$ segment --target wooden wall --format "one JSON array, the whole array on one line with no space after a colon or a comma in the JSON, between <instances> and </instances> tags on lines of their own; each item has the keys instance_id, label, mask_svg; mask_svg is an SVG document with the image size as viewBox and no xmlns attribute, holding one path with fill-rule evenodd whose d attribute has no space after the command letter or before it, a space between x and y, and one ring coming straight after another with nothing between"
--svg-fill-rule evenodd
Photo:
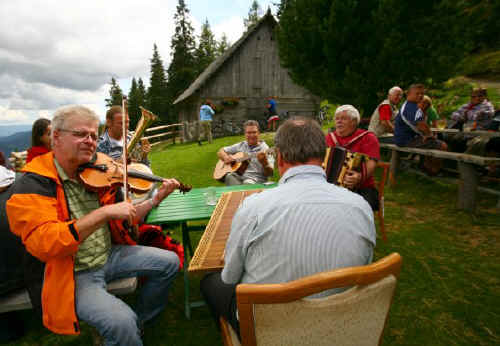
<instances>
[{"instance_id":1,"label":"wooden wall","mask_svg":"<svg viewBox=\"0 0 500 346\"><path fill-rule=\"evenodd\" d=\"M289 76L287 70L280 66L277 41L275 39L271 20L267 20L260 25L219 69L201 88L199 92L192 95L186 100L182 102L183 106L179 115L182 121L190 121L197 120L199 107L204 99L209 99L216 104L220 104L224 98L233 97L239 98L240 102L237 106L225 107L224 112L215 116L227 118L252 119L264 116L266 110L267 96L274 96L277 102L277 109L279 114L289 112L294 115L313 115L319 110L319 99L308 91L294 83Z\"/></svg>"}]
</instances>

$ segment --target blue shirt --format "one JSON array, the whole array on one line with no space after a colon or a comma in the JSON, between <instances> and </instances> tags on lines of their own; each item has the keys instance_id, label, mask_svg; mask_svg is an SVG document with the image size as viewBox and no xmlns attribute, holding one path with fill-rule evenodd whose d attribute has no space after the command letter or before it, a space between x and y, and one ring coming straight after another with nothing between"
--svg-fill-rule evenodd
<instances>
[{"instance_id":1,"label":"blue shirt","mask_svg":"<svg viewBox=\"0 0 500 346\"><path fill-rule=\"evenodd\" d=\"M206 105L202 105L200 109L200 120L203 121L211 121L212 119L212 117L215 113L210 106Z\"/></svg>"},{"instance_id":2,"label":"blue shirt","mask_svg":"<svg viewBox=\"0 0 500 346\"><path fill-rule=\"evenodd\" d=\"M274 99L270 99L268 102L269 107L268 107L270 115L271 114L276 114L276 101Z\"/></svg>"},{"instance_id":3,"label":"blue shirt","mask_svg":"<svg viewBox=\"0 0 500 346\"><path fill-rule=\"evenodd\" d=\"M234 216L225 251L225 264L222 274L222 280L227 284L246 283L278 283L291 281L312 274L337 268L364 265L371 262L376 239L373 213L367 202L360 196L346 189L326 182L326 177L322 167L311 165L300 165L288 169L280 180L278 187L254 194L246 198Z\"/></svg>"},{"instance_id":4,"label":"blue shirt","mask_svg":"<svg viewBox=\"0 0 500 346\"><path fill-rule=\"evenodd\" d=\"M394 138L396 145L401 146L405 146L414 138L419 135L409 126L405 123L401 117L401 111L405 117L412 125L416 126L416 123L424 120L424 114L415 102L406 101L401 107L395 120L394 134Z\"/></svg>"}]
</instances>

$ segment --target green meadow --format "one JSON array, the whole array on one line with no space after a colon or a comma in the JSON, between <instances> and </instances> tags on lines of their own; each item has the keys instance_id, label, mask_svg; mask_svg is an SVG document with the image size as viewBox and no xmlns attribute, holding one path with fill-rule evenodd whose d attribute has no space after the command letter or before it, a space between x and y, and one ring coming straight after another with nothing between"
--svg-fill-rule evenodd
<instances>
[{"instance_id":1,"label":"green meadow","mask_svg":"<svg viewBox=\"0 0 500 346\"><path fill-rule=\"evenodd\" d=\"M378 236L375 254L375 260L394 252L400 253L403 258L402 272L384 336L384 345L494 345L500 343L500 266L500 215L495 207L497 200L490 196L481 196L477 213L471 214L456 210L457 185L444 185L415 175L402 173L398 177L394 188L387 187L385 196L385 221L389 240L385 242ZM181 272L169 295L168 308L153 322L145 328L144 345L221 345L221 339L206 307L193 308L191 320L185 319L183 301L183 280ZM216 159L216 153L219 148L243 139L237 136L217 139L211 144L181 144L155 147L152 158L154 172L165 177L175 177L185 183L198 187L220 184L211 178ZM52 334L36 323L30 310L23 313L28 329L27 335L13 345L92 345L92 333L89 327L83 324L81 336L63 336ZM190 280L192 300L200 300L199 287L200 277L192 276ZM193 246L199 239L201 232L192 232ZM171 229L172 235L181 240L180 229ZM264 139L272 144L272 134L263 134ZM132 305L136 295L124 297Z\"/></svg>"}]
</instances>

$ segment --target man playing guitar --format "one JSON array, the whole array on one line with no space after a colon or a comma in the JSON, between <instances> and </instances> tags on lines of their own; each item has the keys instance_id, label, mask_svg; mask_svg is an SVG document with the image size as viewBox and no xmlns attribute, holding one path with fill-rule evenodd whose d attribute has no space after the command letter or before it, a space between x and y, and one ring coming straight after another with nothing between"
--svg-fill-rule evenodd
<instances>
[{"instance_id":1,"label":"man playing guitar","mask_svg":"<svg viewBox=\"0 0 500 346\"><path fill-rule=\"evenodd\" d=\"M217 154L220 160L227 164L233 163L236 159L233 155L240 152L246 153L249 157L249 164L245 171L241 175L235 172L227 174L224 179L225 185L255 184L267 182L268 177L273 175L274 158L267 156L265 152L270 148L264 141L259 140L260 132L258 122L254 120L247 120L244 125L245 136L246 140L220 149Z\"/></svg>"}]
</instances>

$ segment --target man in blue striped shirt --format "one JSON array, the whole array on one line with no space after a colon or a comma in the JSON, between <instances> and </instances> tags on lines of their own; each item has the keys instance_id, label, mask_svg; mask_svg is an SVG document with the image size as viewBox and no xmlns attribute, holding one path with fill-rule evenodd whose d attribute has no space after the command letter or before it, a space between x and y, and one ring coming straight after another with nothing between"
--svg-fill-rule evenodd
<instances>
[{"instance_id":1,"label":"man in blue striped shirt","mask_svg":"<svg viewBox=\"0 0 500 346\"><path fill-rule=\"evenodd\" d=\"M372 209L362 197L344 188L327 183L325 174L321 166L326 150L323 131L313 119L296 118L287 121L278 130L274 139L277 152L277 163L281 178L278 187L247 197L234 216L230 234L225 251L225 266L222 273L210 274L201 281L201 291L217 322L221 314L239 332L239 324L236 316L236 299L235 288L238 283L276 283L287 282L320 272L343 267L366 265L372 261L376 235ZM331 294L338 291L327 291L318 296Z\"/></svg>"}]
</instances>

